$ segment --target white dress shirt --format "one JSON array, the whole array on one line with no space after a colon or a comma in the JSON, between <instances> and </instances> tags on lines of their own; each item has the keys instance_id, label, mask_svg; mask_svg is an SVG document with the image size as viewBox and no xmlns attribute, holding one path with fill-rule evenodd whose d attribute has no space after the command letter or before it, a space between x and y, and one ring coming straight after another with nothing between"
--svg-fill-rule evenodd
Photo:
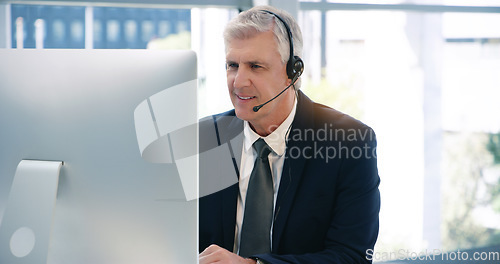
<instances>
[{"instance_id":1,"label":"white dress shirt","mask_svg":"<svg viewBox=\"0 0 500 264\"><path fill-rule=\"evenodd\" d=\"M234 252L238 253L239 249L242 225L247 191L250 177L255 161L257 155L255 150L253 147L253 143L258 140L261 136L252 130L248 121L244 121L244 136L241 160L239 184L239 192L237 206L236 228L235 233ZM271 172L273 177L274 195L274 207L276 204L276 200L285 158L286 140L290 128L296 112L297 101L295 100L294 106L285 121L274 131L266 137L262 137L268 145L271 147L272 151L269 155L269 160L271 168ZM272 238L272 228L271 226L270 234L270 238Z\"/></svg>"}]
</instances>

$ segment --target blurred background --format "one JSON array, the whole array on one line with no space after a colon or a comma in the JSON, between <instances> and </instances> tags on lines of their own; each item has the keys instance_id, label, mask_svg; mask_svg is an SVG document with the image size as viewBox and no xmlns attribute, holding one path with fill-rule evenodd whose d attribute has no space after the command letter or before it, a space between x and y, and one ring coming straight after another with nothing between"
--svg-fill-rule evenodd
<instances>
[{"instance_id":1,"label":"blurred background","mask_svg":"<svg viewBox=\"0 0 500 264\"><path fill-rule=\"evenodd\" d=\"M314 100L354 116L373 128L377 134L381 198L380 231L375 252L396 252L402 249L414 252L429 250L452 251L500 246L500 0L381 0L310 1L190 0L115 0L85 2L84 1L0 1L0 49L194 49L198 55L199 95L199 117L232 109L227 92L224 67L225 57L222 33L225 24L240 11L261 4L269 4L287 10L297 18L303 31L305 71L301 89ZM385 258L380 256L376 260L390 260Z\"/></svg>"}]
</instances>

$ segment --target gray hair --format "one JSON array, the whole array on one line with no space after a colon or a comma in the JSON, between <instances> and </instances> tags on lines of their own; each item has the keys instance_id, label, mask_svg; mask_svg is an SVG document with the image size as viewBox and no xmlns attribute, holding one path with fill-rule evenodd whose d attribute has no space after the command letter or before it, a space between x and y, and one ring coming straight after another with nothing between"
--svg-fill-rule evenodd
<instances>
[{"instance_id":1,"label":"gray hair","mask_svg":"<svg viewBox=\"0 0 500 264\"><path fill-rule=\"evenodd\" d=\"M268 31L272 29L277 43L277 47L283 64L286 64L289 58L290 49L288 33L285 27L281 21L273 15L262 11L263 10L271 11L281 17L288 25L292 34L293 40L294 55L301 57L302 53L303 45L302 33L296 21L289 13L271 6L256 6L248 10L242 12L228 23L223 33L226 52L230 41L234 39L244 39L252 37L257 34ZM300 86L300 80L295 85L297 90Z\"/></svg>"}]
</instances>

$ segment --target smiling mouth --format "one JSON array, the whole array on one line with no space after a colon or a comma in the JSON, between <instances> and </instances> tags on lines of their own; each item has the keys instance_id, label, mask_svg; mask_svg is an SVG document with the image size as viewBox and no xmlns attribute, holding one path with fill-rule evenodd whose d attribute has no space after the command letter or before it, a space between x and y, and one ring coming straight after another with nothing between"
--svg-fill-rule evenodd
<instances>
[{"instance_id":1,"label":"smiling mouth","mask_svg":"<svg viewBox=\"0 0 500 264\"><path fill-rule=\"evenodd\" d=\"M255 98L255 96L247 97L236 95L239 99L244 100L249 100Z\"/></svg>"}]
</instances>

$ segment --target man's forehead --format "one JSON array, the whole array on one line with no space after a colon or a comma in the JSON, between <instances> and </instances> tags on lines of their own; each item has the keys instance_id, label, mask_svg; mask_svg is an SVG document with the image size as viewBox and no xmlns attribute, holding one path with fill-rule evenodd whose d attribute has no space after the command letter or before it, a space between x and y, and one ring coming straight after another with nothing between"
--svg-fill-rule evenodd
<instances>
[{"instance_id":1,"label":"man's forehead","mask_svg":"<svg viewBox=\"0 0 500 264\"><path fill-rule=\"evenodd\" d=\"M274 32L270 30L267 31L260 32L256 32L252 34L244 35L227 39L226 38L225 44L226 50L227 50L232 47L236 47L248 45L252 45L250 43L258 42L259 43L267 42L266 44L271 50L273 47L278 48L278 41L274 34Z\"/></svg>"},{"instance_id":2,"label":"man's forehead","mask_svg":"<svg viewBox=\"0 0 500 264\"><path fill-rule=\"evenodd\" d=\"M244 47L230 47L226 51L226 61L238 62L243 63L269 63L276 59L281 60L280 55L276 48L274 51L271 47L262 48Z\"/></svg>"},{"instance_id":3,"label":"man's forehead","mask_svg":"<svg viewBox=\"0 0 500 264\"><path fill-rule=\"evenodd\" d=\"M242 63L259 62L263 63L271 61L273 58L270 57L268 53L255 51L251 51L240 49L228 49L227 53L226 54L226 61L240 62Z\"/></svg>"}]
</instances>

